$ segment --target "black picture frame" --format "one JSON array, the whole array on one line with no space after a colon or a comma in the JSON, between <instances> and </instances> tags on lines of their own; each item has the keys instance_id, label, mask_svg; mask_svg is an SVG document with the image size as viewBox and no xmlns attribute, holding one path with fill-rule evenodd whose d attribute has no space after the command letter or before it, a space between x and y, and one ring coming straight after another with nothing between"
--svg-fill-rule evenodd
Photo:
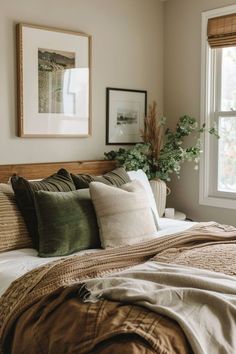
<instances>
[{"instance_id":1,"label":"black picture frame","mask_svg":"<svg viewBox=\"0 0 236 354\"><path fill-rule=\"evenodd\" d=\"M144 127L144 119L147 113L147 90L140 90L117 88L107 87L106 90L106 145L131 145L142 142L141 135L141 131Z\"/></svg>"}]
</instances>

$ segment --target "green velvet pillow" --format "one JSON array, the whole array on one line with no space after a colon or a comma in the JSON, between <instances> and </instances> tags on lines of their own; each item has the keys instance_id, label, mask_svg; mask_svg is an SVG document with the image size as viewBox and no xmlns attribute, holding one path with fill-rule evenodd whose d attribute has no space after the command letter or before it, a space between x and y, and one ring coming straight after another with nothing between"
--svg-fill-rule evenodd
<instances>
[{"instance_id":1,"label":"green velvet pillow","mask_svg":"<svg viewBox=\"0 0 236 354\"><path fill-rule=\"evenodd\" d=\"M64 169L60 169L59 171L51 176L46 178L39 181L29 181L22 177L18 176L13 176L11 179L12 186L15 194L17 204L25 220L31 239L32 239L34 248L38 249L38 231L37 220L34 203L34 197L35 191L42 190L56 192L61 192L72 191L76 189L69 173Z\"/></svg>"},{"instance_id":2,"label":"green velvet pillow","mask_svg":"<svg viewBox=\"0 0 236 354\"><path fill-rule=\"evenodd\" d=\"M35 204L38 221L39 243L39 256L43 257L60 256L67 255L77 251L93 248L100 248L99 231L95 212L88 189L74 191L61 193L42 191L35 192Z\"/></svg>"},{"instance_id":3,"label":"green velvet pillow","mask_svg":"<svg viewBox=\"0 0 236 354\"><path fill-rule=\"evenodd\" d=\"M71 174L72 179L75 185L76 189L81 189L90 187L89 186L90 182L100 182L109 185L113 185L119 187L131 181L127 173L123 167L118 167L112 171L107 173L102 176L96 176L92 175L82 174L77 175Z\"/></svg>"}]
</instances>

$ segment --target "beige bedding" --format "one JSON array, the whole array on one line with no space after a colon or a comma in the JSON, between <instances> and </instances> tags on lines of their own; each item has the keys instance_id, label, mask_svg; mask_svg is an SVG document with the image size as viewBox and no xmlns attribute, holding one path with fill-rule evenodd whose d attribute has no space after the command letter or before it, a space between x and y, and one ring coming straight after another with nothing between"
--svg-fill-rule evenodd
<instances>
[{"instance_id":1,"label":"beige bedding","mask_svg":"<svg viewBox=\"0 0 236 354\"><path fill-rule=\"evenodd\" d=\"M199 247L202 249L216 245L224 245L228 251L235 249L236 235L236 229L231 227L224 226L213 223L201 223L182 233L158 238L147 242L131 246L102 251L93 255L86 255L81 257L73 256L46 265L32 271L14 282L0 299L0 334L2 350L8 353L9 348L17 348L17 339L20 332L20 328L27 328L34 329L34 334L39 335L43 333L44 324L43 319L48 320L48 316L54 315L54 312L48 312L44 302L49 297L58 292L58 296L65 293L74 294L74 298L78 299L75 289L79 289L80 283L88 279L123 270L142 263L155 256L167 255L166 251L176 252L177 249L188 250ZM184 334L179 329L174 332L182 334L173 339L173 333L166 339L170 346L166 353L187 353L191 351L186 343ZM130 327L133 329L128 332L130 336L134 336L134 340L138 340L138 346L142 338L142 345L147 345L147 340L141 333L137 333L136 326ZM149 340L149 353L160 342L159 335L162 332L152 334ZM32 311L38 315L32 317L41 323L41 327L35 327L30 316L31 314L26 311ZM60 318L61 308L63 301L59 303L55 297L54 308L58 306L57 318ZM55 344L53 333L47 333L49 340L48 345ZM180 351L174 351L173 343L177 342L181 342L181 347ZM28 336L24 339L26 347L31 345L32 337ZM118 336L122 335L122 320L116 331ZM231 274L235 274L235 268L228 264ZM119 302L117 309L124 305ZM139 315L140 319L145 318L145 315ZM77 343L77 352L81 345ZM90 326L82 327L89 330ZM51 353L57 353L55 348ZM160 347L160 354L164 352ZM112 337L115 343L114 332ZM127 338L122 337L121 342ZM36 351L31 351L31 353L39 353ZM95 345L103 345L102 342ZM205 259L205 266L207 263L207 259ZM65 303L68 305L68 298ZM69 299L73 298L70 294ZM150 342L155 343L151 346ZM215 261L219 264L219 260Z\"/></svg>"},{"instance_id":2,"label":"beige bedding","mask_svg":"<svg viewBox=\"0 0 236 354\"><path fill-rule=\"evenodd\" d=\"M88 291L84 291L83 297L86 302L92 302L101 300L101 298L110 301L118 301L126 304L139 305L160 315L164 315L169 318L176 321L183 330L195 354L235 354L236 350L236 278L220 273L172 264L165 264L152 260L118 274L113 274L100 279L93 279L86 281L84 285Z\"/></svg>"}]
</instances>

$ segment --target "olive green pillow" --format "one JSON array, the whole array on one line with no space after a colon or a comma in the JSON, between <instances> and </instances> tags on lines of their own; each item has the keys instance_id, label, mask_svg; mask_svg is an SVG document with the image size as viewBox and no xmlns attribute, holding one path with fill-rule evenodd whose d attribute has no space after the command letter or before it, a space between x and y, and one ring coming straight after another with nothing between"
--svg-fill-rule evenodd
<instances>
[{"instance_id":1,"label":"olive green pillow","mask_svg":"<svg viewBox=\"0 0 236 354\"><path fill-rule=\"evenodd\" d=\"M12 176L11 181L12 186L14 191L17 204L25 220L31 239L32 239L34 248L38 249L38 233L37 220L34 203L34 197L35 191L42 190L56 192L61 192L72 191L76 189L69 173L64 169L60 169L59 171L51 176L46 178L39 181L29 181L22 177L18 176Z\"/></svg>"},{"instance_id":2,"label":"olive green pillow","mask_svg":"<svg viewBox=\"0 0 236 354\"><path fill-rule=\"evenodd\" d=\"M43 257L60 256L67 255L77 251L93 248L100 248L99 231L95 212L88 189L81 190L59 193L61 192L55 192L39 191L35 192L35 204L38 221L39 243L39 256Z\"/></svg>"},{"instance_id":3,"label":"olive green pillow","mask_svg":"<svg viewBox=\"0 0 236 354\"><path fill-rule=\"evenodd\" d=\"M113 185L119 187L131 181L126 171L123 167L118 167L112 171L105 174L101 176L97 176L85 174L81 174L77 175L71 174L72 179L75 185L76 189L79 189L88 188L90 183L96 181L94 182L99 182L103 183L107 185Z\"/></svg>"}]
</instances>

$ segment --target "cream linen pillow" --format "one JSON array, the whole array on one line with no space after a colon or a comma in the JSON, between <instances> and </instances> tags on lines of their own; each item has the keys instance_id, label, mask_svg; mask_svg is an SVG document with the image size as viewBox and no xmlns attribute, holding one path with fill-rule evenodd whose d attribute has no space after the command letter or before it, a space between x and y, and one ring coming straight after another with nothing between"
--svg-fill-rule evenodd
<instances>
[{"instance_id":1,"label":"cream linen pillow","mask_svg":"<svg viewBox=\"0 0 236 354\"><path fill-rule=\"evenodd\" d=\"M0 252L9 251L14 249L27 248L32 248L32 242L30 238L23 218L16 204L14 193L11 185L0 183Z\"/></svg>"},{"instance_id":2,"label":"cream linen pillow","mask_svg":"<svg viewBox=\"0 0 236 354\"><path fill-rule=\"evenodd\" d=\"M109 186L98 182L90 182L90 193L95 209L97 217L100 233L101 244L103 248L122 246L144 241L155 237L156 231L155 223L150 203L145 190L141 183L136 180L123 185L119 188L113 186Z\"/></svg>"}]
</instances>

